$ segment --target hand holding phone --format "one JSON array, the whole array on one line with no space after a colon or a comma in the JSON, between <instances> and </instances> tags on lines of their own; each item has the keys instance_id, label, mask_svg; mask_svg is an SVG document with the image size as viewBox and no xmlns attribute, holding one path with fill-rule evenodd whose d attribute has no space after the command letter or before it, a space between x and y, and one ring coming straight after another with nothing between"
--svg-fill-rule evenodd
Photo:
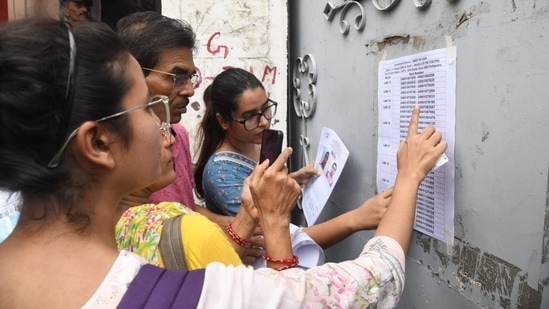
<instances>
[{"instance_id":1,"label":"hand holding phone","mask_svg":"<svg viewBox=\"0 0 549 309\"><path fill-rule=\"evenodd\" d=\"M277 158L280 154L282 150L283 132L278 130L267 129L263 131L262 140L260 152L260 163L262 163L265 159L269 159L269 165L271 165Z\"/></svg>"}]
</instances>

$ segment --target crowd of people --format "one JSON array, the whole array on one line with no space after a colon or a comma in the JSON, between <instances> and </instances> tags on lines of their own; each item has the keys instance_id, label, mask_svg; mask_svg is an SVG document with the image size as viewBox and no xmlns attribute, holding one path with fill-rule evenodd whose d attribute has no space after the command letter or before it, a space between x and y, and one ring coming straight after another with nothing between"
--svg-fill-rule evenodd
<instances>
[{"instance_id":1,"label":"crowd of people","mask_svg":"<svg viewBox=\"0 0 549 309\"><path fill-rule=\"evenodd\" d=\"M195 170L192 165L188 132L180 122L198 81L193 56L197 37L188 23L153 12L139 12L120 19L115 32L99 21L79 22L39 18L17 20L0 25L0 157L0 190L17 199L17 217L8 212L14 229L0 245L0 273L9 285L0 285L0 307L109 308L133 308L145 303L186 308L231 308L266 307L275 308L396 306L404 285L404 266L412 231L418 187L447 145L432 125L418 133L419 106L413 109L407 136L397 153L398 171L394 187L371 198L349 212L322 223L297 229L324 250L357 231L375 228L374 237L366 243L360 255L354 260L303 267L292 247L290 214L301 192L301 186L320 173L311 164L289 174L286 163L293 150L287 147L275 161L258 164L261 135L276 114L277 102L268 97L261 82L250 72L235 67L219 73L205 92L206 109L198 138L202 146ZM174 251L184 262L170 268L162 244L169 226L176 219L180 225L173 230L179 240ZM194 204L193 189L206 199L206 208ZM248 267L260 257L268 267Z\"/></svg>"}]
</instances>

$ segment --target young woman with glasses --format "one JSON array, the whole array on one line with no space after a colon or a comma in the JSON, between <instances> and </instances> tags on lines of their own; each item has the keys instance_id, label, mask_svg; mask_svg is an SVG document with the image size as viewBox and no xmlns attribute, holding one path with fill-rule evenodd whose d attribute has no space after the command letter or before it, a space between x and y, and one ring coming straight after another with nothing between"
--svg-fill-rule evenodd
<instances>
[{"instance_id":1,"label":"young woman with glasses","mask_svg":"<svg viewBox=\"0 0 549 309\"><path fill-rule=\"evenodd\" d=\"M219 74L205 91L204 95L206 110L198 134L198 139L201 145L199 155L194 174L197 192L205 199L206 207L217 214L234 216L240 207L240 197L244 179L249 176L259 160L261 139L263 131L269 128L271 121L276 115L278 103L268 97L262 84L252 73L239 68L231 68ZM294 175L299 179L306 181L313 175L317 175L311 164Z\"/></svg>"},{"instance_id":2,"label":"young woman with glasses","mask_svg":"<svg viewBox=\"0 0 549 309\"><path fill-rule=\"evenodd\" d=\"M269 128L271 121L276 115L277 103L268 97L262 84L251 72L238 68L231 68L219 74L205 92L206 111L200 127L199 135L202 145L195 170L195 179L198 193L203 196L206 206L213 212L224 215L235 216L242 202L241 197L244 181L253 171L259 160L261 139L263 131ZM366 201L359 207L342 215L322 223L301 229L293 228L292 238L298 239L303 232L317 245L309 244L307 250L315 250L320 257L317 262L324 262L322 249L326 249L358 231L376 228L387 209L391 198L392 188ZM320 175L313 167L313 163L290 175L301 184L306 183L313 174ZM294 254L299 255L300 249L294 246ZM256 265L265 265L260 260ZM304 265L308 267L315 265Z\"/></svg>"},{"instance_id":3,"label":"young woman with glasses","mask_svg":"<svg viewBox=\"0 0 549 309\"><path fill-rule=\"evenodd\" d=\"M379 307L394 307L402 290L404 258L410 243L418 186L446 146L432 125L418 135L419 108L414 109L408 136L398 153L399 170L391 203L376 232L376 237L364 246L363 253L354 260L315 267L307 270L295 268L279 271L246 267L227 267L218 263L209 264L205 269L190 271L170 271L150 265L142 258L126 251L118 251L114 235L117 207L123 196L153 183L162 173L160 157L173 141L151 107L163 105L164 100L151 100L140 66L109 26L99 23L80 23L71 30L62 22L51 19L25 19L0 24L0 171L0 189L20 193L22 201L20 219L12 234L0 245L0 308L299 308L316 306L349 308L366 307L374 303ZM284 166L292 151L287 148L269 168L265 162L259 165L246 181L250 190L242 192L253 199L269 250L272 260L284 262L291 259L286 250L289 239L287 211L292 207L300 193L299 184L289 178Z\"/></svg>"}]
</instances>

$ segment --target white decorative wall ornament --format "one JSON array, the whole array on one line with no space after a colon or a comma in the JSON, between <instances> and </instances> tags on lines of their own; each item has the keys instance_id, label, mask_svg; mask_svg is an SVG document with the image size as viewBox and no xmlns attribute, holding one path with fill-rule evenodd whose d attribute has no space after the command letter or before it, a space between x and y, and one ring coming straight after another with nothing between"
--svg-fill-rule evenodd
<instances>
[{"instance_id":1,"label":"white decorative wall ornament","mask_svg":"<svg viewBox=\"0 0 549 309\"><path fill-rule=\"evenodd\" d=\"M354 27L357 31L362 31L365 26L365 19L364 8L360 2L356 1L351 1L345 0L342 4L335 5L331 2L327 2L323 12L325 17L327 21L332 21L337 11L341 10L340 21L340 32L345 35L348 34L350 27L350 22L346 19L346 15L349 8L353 6L357 6L360 10L360 14L356 16L353 23Z\"/></svg>"},{"instance_id":2,"label":"white decorative wall ornament","mask_svg":"<svg viewBox=\"0 0 549 309\"><path fill-rule=\"evenodd\" d=\"M430 5L431 1L432 0L414 0L414 4L416 8L421 9L425 9Z\"/></svg>"},{"instance_id":3,"label":"white decorative wall ornament","mask_svg":"<svg viewBox=\"0 0 549 309\"><path fill-rule=\"evenodd\" d=\"M309 164L309 156L308 152L309 144L309 139L307 135L307 129L306 120L313 115L316 108L316 102L317 98L316 93L317 67L315 58L311 54L307 54L302 57L297 58L294 64L292 77L293 79L294 96L293 103L295 112L298 117L302 118L303 128L302 134L300 135L299 139L303 154L303 165ZM306 86L307 92L307 97L302 96L301 86ZM302 83L302 78L305 76L304 80L306 84Z\"/></svg>"},{"instance_id":4,"label":"white decorative wall ornament","mask_svg":"<svg viewBox=\"0 0 549 309\"><path fill-rule=\"evenodd\" d=\"M372 3L378 10L383 11L389 10L393 8L398 4L400 0L372 0Z\"/></svg>"}]
</instances>

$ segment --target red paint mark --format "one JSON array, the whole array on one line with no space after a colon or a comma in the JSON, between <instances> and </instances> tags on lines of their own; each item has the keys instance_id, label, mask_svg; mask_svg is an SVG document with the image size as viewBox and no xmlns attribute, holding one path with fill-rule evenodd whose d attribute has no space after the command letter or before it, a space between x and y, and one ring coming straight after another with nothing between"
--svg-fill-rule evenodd
<instances>
[{"instance_id":1,"label":"red paint mark","mask_svg":"<svg viewBox=\"0 0 549 309\"><path fill-rule=\"evenodd\" d=\"M269 80L270 79L272 85L276 84L276 78L278 71L277 65L272 67L268 65L265 65L261 79L260 79L262 83ZM197 68L197 74L199 74L199 82L196 88L197 88L202 84L204 80L208 80L210 81L214 80L216 75L218 74L211 76L203 76L201 71ZM234 66L229 65L226 65L222 66L222 71L224 71L234 67ZM255 69L252 65L248 69L250 73L254 74Z\"/></svg>"},{"instance_id":2,"label":"red paint mark","mask_svg":"<svg viewBox=\"0 0 549 309\"><path fill-rule=\"evenodd\" d=\"M207 46L207 51L213 55L215 56L216 55L223 51L223 58L226 59L228 55L229 51L229 47L224 45L221 45L217 46L214 50L212 47L212 42L216 37L220 35L220 32L216 32L208 39Z\"/></svg>"},{"instance_id":3,"label":"red paint mark","mask_svg":"<svg viewBox=\"0 0 549 309\"><path fill-rule=\"evenodd\" d=\"M190 106L194 109L192 110L199 111L201 107L201 104L197 101L195 101L190 104Z\"/></svg>"},{"instance_id":4,"label":"red paint mark","mask_svg":"<svg viewBox=\"0 0 549 309\"><path fill-rule=\"evenodd\" d=\"M264 71L262 78L262 82L265 82L267 76L271 73L272 73L272 82L270 82L274 85L276 83L277 67L275 66L271 68L269 65L266 65Z\"/></svg>"}]
</instances>

